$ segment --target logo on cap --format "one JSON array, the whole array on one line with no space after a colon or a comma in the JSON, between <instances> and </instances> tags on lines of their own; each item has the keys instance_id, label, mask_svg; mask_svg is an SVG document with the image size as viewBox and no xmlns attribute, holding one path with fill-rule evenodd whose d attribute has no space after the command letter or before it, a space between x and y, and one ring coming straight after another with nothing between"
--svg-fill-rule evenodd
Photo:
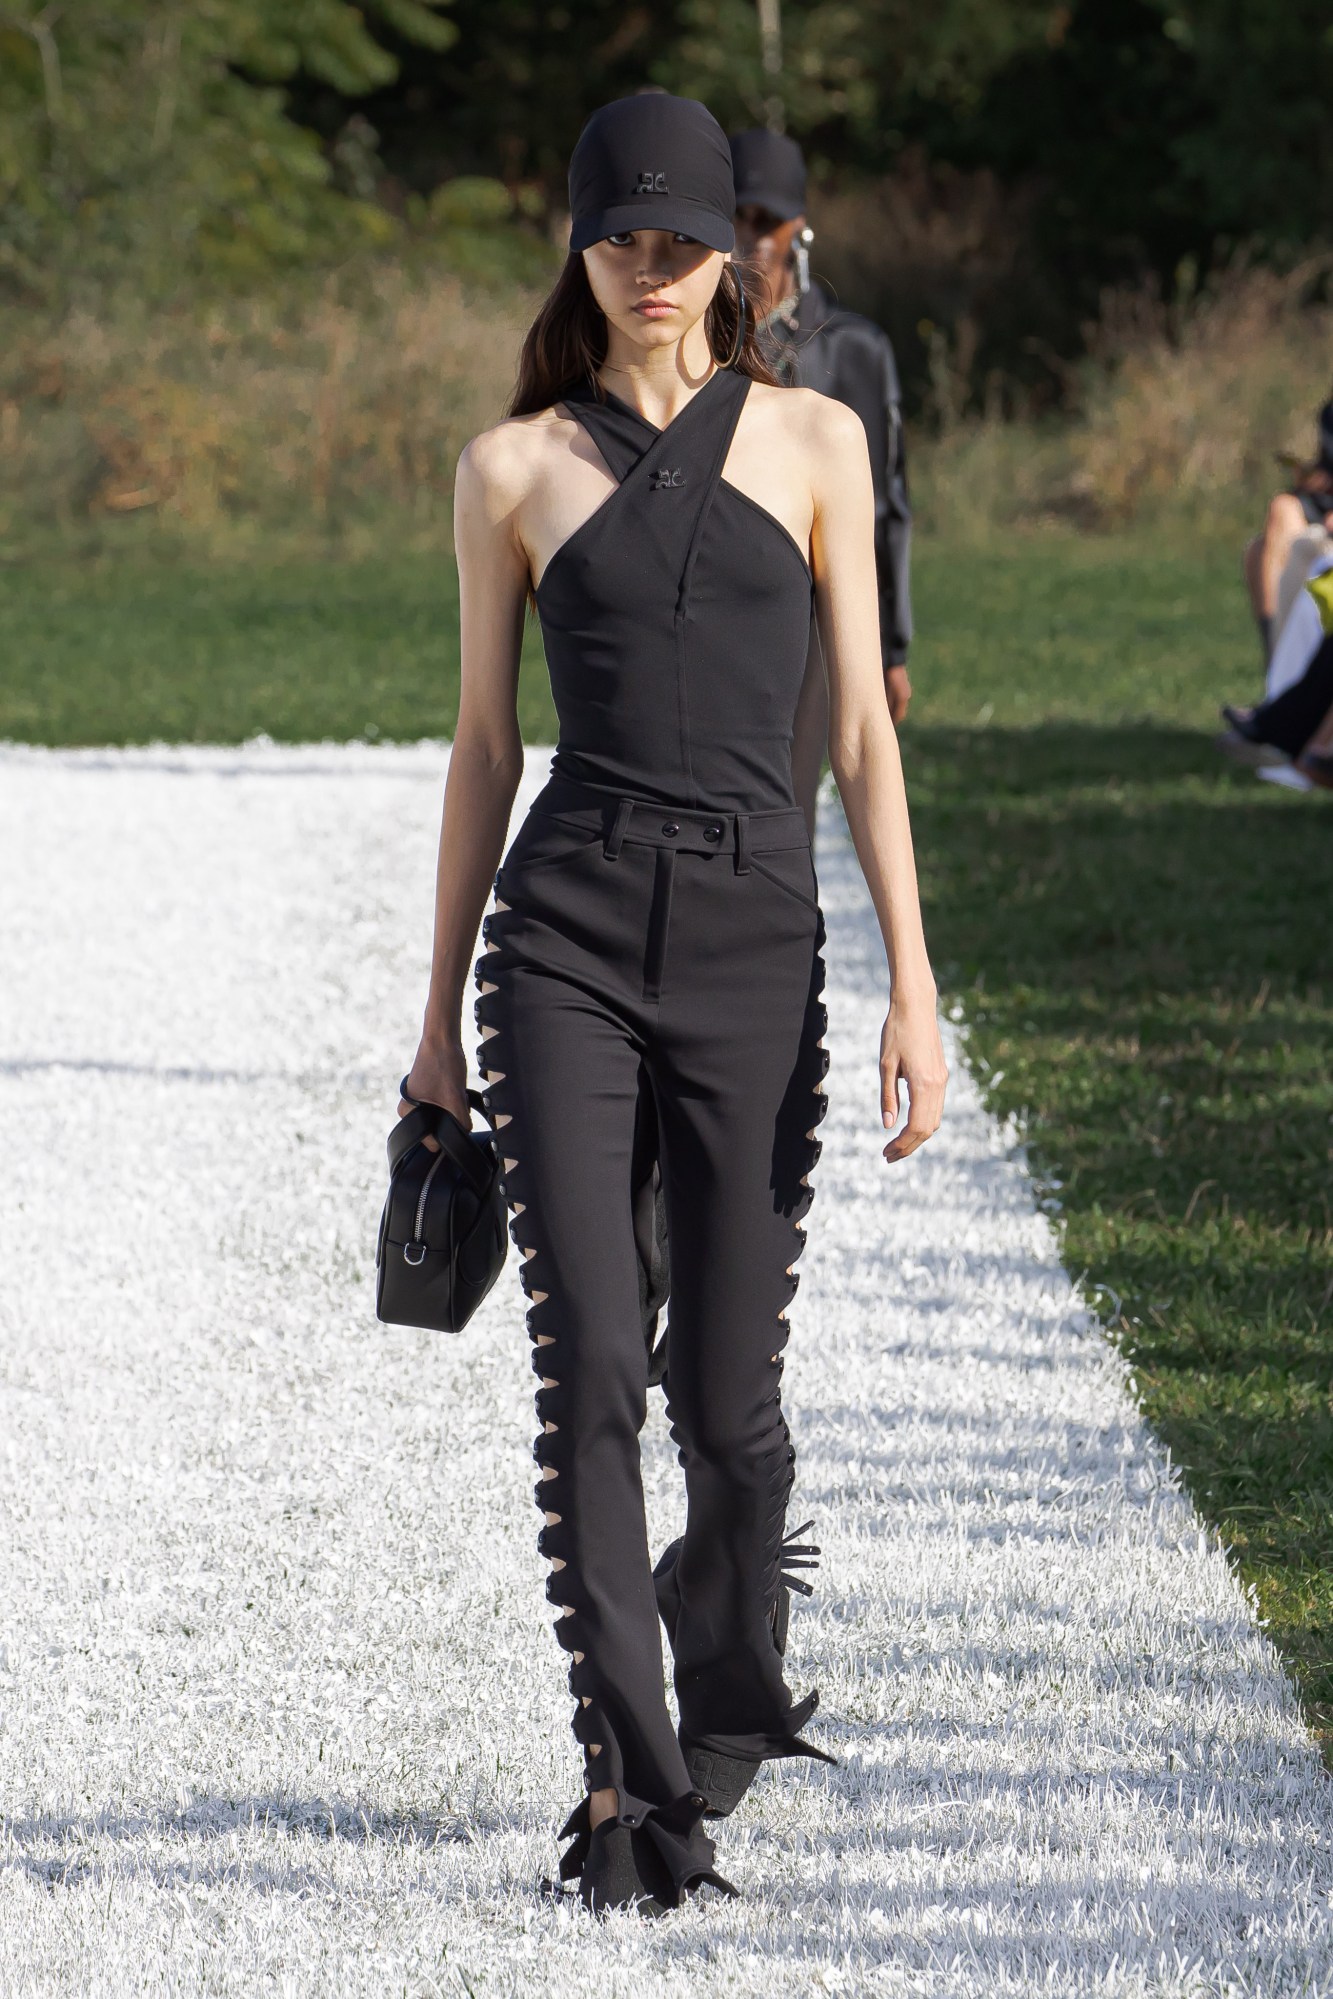
<instances>
[{"instance_id":1,"label":"logo on cap","mask_svg":"<svg viewBox=\"0 0 1333 1999\"><path fill-rule=\"evenodd\" d=\"M633 190L634 195L658 193L670 193L666 173L661 171L640 170L637 183Z\"/></svg>"}]
</instances>

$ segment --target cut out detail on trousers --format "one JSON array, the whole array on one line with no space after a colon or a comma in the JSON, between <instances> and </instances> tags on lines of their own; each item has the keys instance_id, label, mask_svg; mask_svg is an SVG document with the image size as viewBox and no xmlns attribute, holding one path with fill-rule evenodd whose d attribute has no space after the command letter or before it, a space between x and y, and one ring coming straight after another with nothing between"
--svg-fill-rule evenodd
<instances>
[{"instance_id":1,"label":"cut out detail on trousers","mask_svg":"<svg viewBox=\"0 0 1333 1999\"><path fill-rule=\"evenodd\" d=\"M532 1454L541 1471L533 1495L541 1515L538 1549L550 1565L544 1592L553 1607L555 1637L570 1659L568 1682L574 1701L573 1732L582 1749L588 1790L614 1788L622 1808L628 1794L615 1730L609 1728L595 1667L604 1654L585 1640L587 1605L577 1552L587 1543L588 1521L570 1518L572 1440L561 1417L566 1397L560 1354L562 1302L534 1188L524 1166L524 1131L514 1127L514 1115L527 1099L515 1087L513 1055L508 1046L511 964L505 944L519 925L523 950L511 960L527 973L533 964L530 942L542 901L514 910L498 901L482 927L487 941L476 967L476 1008L487 1109L512 1132L501 1163L512 1238L520 1250L519 1277L528 1300L527 1323L535 1375L538 1427ZM772 1392L764 1388L765 1430L752 1464L756 1498L754 1559L746 1558L745 1601L754 1593L755 1629L763 1628L780 1586L788 1503L795 1477L796 1454L781 1405L780 1386L790 1328L788 1309L800 1283L797 1263L807 1240L802 1222L815 1196L811 1177L822 1148L816 1134L829 1102L821 1086L827 1070L822 915L818 922L795 1064L780 1109L775 1142L773 1205L793 1234L775 1238L771 1269L773 1342L760 1349L772 1371ZM778 1754L810 1702L792 1703L784 1711L773 1692L756 1707L754 1721Z\"/></svg>"}]
</instances>

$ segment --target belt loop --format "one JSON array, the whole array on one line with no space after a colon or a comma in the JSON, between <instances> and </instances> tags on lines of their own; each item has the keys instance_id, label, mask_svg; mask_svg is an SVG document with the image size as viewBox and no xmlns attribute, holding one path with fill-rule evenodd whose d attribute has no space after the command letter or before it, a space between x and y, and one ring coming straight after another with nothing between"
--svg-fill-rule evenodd
<instances>
[{"instance_id":1,"label":"belt loop","mask_svg":"<svg viewBox=\"0 0 1333 1999\"><path fill-rule=\"evenodd\" d=\"M736 862L735 873L742 874L750 872L750 828L748 814L737 813L735 821L736 829Z\"/></svg>"},{"instance_id":2,"label":"belt loop","mask_svg":"<svg viewBox=\"0 0 1333 1999\"><path fill-rule=\"evenodd\" d=\"M634 801L631 797L622 797L619 802L614 823L604 842L604 854L607 859L615 861L619 856L624 834L633 811Z\"/></svg>"}]
</instances>

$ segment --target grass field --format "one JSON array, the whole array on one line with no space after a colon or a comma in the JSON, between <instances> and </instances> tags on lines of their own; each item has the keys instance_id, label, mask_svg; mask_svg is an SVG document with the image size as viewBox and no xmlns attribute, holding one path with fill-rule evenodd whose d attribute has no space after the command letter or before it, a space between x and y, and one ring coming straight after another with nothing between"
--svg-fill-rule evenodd
<instances>
[{"instance_id":1,"label":"grass field","mask_svg":"<svg viewBox=\"0 0 1333 1999\"><path fill-rule=\"evenodd\" d=\"M1148 540L1080 541L1049 535L918 554L917 702L904 740L931 943L943 985L962 1005L990 1106L1023 1121L1037 1171L1057 1207L1066 1251L1134 1365L1143 1405L1172 1449L1203 1512L1220 1526L1295 1670L1325 1749L1333 1745L1333 1378L1327 1333L1333 1313L1333 954L1327 917L1333 823L1326 800L1289 796L1221 765L1209 741L1219 699L1255 691L1258 664L1228 546L1190 551ZM0 735L44 743L448 735L456 702L455 593L449 560L397 554L372 563L201 570L143 563L80 570L60 563L0 572ZM535 740L554 728L538 652L530 647L522 684L522 725Z\"/></svg>"},{"instance_id":2,"label":"grass field","mask_svg":"<svg viewBox=\"0 0 1333 1999\"><path fill-rule=\"evenodd\" d=\"M451 554L439 558L391 556L354 565L315 561L196 569L148 560L78 569L61 563L0 572L0 736L47 744L241 740L262 733L280 740L440 737L451 732L457 704L457 589ZM554 726L539 642L530 634L521 689L524 733L538 740Z\"/></svg>"},{"instance_id":3,"label":"grass field","mask_svg":"<svg viewBox=\"0 0 1333 1999\"><path fill-rule=\"evenodd\" d=\"M939 635L922 658L920 724L910 737L911 784L930 934L941 982L964 1006L973 1057L991 1107L1024 1122L1034 1163L1061 1215L1066 1263L1089 1287L1133 1365L1143 1405L1180 1464L1201 1511L1219 1525L1294 1670L1327 1755L1333 1748L1333 957L1327 914L1333 867L1333 818L1326 801L1284 793L1221 764L1209 741L1219 697L1254 689L1257 658L1222 551L1195 570L1175 555L1090 548L982 556L949 578L924 570L923 622Z\"/></svg>"}]
</instances>

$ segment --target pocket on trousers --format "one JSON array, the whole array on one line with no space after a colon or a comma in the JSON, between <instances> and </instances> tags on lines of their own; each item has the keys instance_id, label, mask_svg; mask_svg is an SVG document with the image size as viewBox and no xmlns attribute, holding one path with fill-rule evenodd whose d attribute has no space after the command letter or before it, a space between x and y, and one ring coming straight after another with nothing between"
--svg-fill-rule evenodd
<instances>
[{"instance_id":1,"label":"pocket on trousers","mask_svg":"<svg viewBox=\"0 0 1333 1999\"><path fill-rule=\"evenodd\" d=\"M536 870L560 865L604 844L604 836L600 824L594 827L543 816L524 821L502 861L500 873L502 882Z\"/></svg>"},{"instance_id":2,"label":"pocket on trousers","mask_svg":"<svg viewBox=\"0 0 1333 1999\"><path fill-rule=\"evenodd\" d=\"M818 890L811 850L807 845L788 849L770 850L761 856L752 852L749 859L752 867L811 911L818 911Z\"/></svg>"}]
</instances>

